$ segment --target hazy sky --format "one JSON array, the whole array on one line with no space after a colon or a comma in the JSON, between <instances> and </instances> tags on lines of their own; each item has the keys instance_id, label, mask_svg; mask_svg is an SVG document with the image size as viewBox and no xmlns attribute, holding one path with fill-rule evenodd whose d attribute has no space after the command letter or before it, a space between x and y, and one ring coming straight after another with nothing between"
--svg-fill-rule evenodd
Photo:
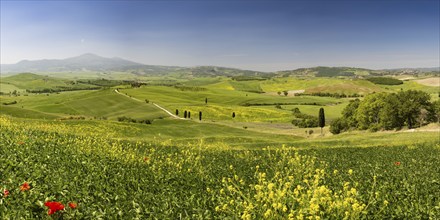
<instances>
[{"instance_id":1,"label":"hazy sky","mask_svg":"<svg viewBox=\"0 0 440 220\"><path fill-rule=\"evenodd\" d=\"M31 1L1 1L1 64L14 63L24 59L57 59L77 56L84 53L93 53L106 57L119 57L151 65L178 65L182 66L213 65L265 71L281 70L322 65L331 66L351 66L371 68L420 67L429 67L440 66L439 1L419 0L404 1L382 0L320 1L316 0L306 1L257 1L253 0L237 1L230 0L206 1Z\"/></svg>"}]
</instances>

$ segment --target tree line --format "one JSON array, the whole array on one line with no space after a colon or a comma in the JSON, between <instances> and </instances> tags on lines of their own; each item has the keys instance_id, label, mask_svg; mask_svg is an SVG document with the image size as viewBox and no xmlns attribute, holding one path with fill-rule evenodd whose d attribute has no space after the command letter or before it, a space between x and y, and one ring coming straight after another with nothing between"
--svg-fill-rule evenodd
<instances>
[{"instance_id":1,"label":"tree line","mask_svg":"<svg viewBox=\"0 0 440 220\"><path fill-rule=\"evenodd\" d=\"M355 129L376 131L379 130L385 130L400 129L405 126L411 128L425 125L431 122L437 122L440 118L440 101L430 102L431 97L428 93L421 91L409 90L407 91L401 91L397 93L375 93L368 95L362 100L356 99L351 101L344 109L342 113L342 117L336 119L331 123L330 130L333 134L338 134L345 131Z\"/></svg>"},{"instance_id":2,"label":"tree line","mask_svg":"<svg viewBox=\"0 0 440 220\"><path fill-rule=\"evenodd\" d=\"M296 93L295 96L313 96L326 97L343 98L351 98L364 97L362 96L364 95L355 93L351 94L339 93L321 92L315 92L311 93Z\"/></svg>"}]
</instances>

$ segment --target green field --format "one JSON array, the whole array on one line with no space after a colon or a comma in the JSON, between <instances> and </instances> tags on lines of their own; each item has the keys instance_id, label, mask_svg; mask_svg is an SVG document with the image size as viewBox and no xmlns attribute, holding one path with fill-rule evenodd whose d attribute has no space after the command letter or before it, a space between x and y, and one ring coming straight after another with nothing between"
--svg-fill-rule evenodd
<instances>
[{"instance_id":1,"label":"green field","mask_svg":"<svg viewBox=\"0 0 440 220\"><path fill-rule=\"evenodd\" d=\"M438 195L439 168L438 159L440 152L437 136L428 134L423 142L404 143L399 135L392 135L392 141L371 148L373 138L382 139L388 135L363 134L357 138L371 144L358 147L347 142L326 142L327 147L301 143L302 148L251 148L244 146L233 148L228 144L219 143L248 142L246 138L240 140L238 130L223 129L225 133L219 133L202 126L200 130L193 130L198 124L181 132L181 136L192 135L200 132L203 137L196 143L188 143L179 147L173 147L172 141L157 140L153 138L130 140L131 132L142 130L142 126L128 126L123 123L74 121L65 122L10 118L2 116L0 120L2 127L0 150L2 185L3 190L8 190L8 195L1 198L0 212L3 219L19 217L36 218L47 216L44 202L49 200L61 202L67 207L56 215L65 219L92 218L211 218L222 219L227 217L248 219L297 217L346 218L439 218ZM209 139L209 134L217 136L226 135L227 140L218 139L212 144ZM30 185L30 190L20 190L20 186L26 182ZM74 210L66 205L71 202L79 204ZM246 131L242 131L245 136L256 135ZM178 135L176 131L164 135ZM270 138L259 135L262 139ZM414 140L415 136L407 138Z\"/></svg>"},{"instance_id":2,"label":"green field","mask_svg":"<svg viewBox=\"0 0 440 220\"><path fill-rule=\"evenodd\" d=\"M331 97L278 95L278 91L303 90L307 93L320 92L356 93L389 92L412 89L418 89L430 93L434 100L438 88L420 85L415 81L405 81L403 85L395 86L377 85L365 80L341 78L275 78L264 80L237 81L226 77L182 78L177 74L167 77L139 77L148 83L136 89L122 84L112 88L36 94L24 92L28 88L54 88L73 79L68 77L35 79L34 75L22 75L17 78L1 78L5 90L20 89L20 94L16 96L7 94L0 96L0 212L0 219L271 219L440 219L440 150L439 123L434 123L420 128L373 132L367 131L350 131L335 135L329 132L329 122L341 116L342 111L352 98L335 98ZM322 136L320 128L299 128L292 125L294 107L303 113L317 117L320 108L325 108L326 122ZM66 208L49 216L45 201L60 201ZM185 110L191 112L191 118L178 120L153 104L157 104L174 114L177 108L181 118ZM124 116L137 120L150 120L151 124L121 122L117 119ZM122 79L122 74L112 73L115 78ZM74 202L78 206L72 209L68 204ZM22 187L26 182L31 188ZM199 121L199 112L204 113Z\"/></svg>"},{"instance_id":3,"label":"green field","mask_svg":"<svg viewBox=\"0 0 440 220\"><path fill-rule=\"evenodd\" d=\"M22 92L22 89L19 88L14 85L6 83L0 83L0 92L5 93L13 92L14 90L20 92Z\"/></svg>"}]
</instances>

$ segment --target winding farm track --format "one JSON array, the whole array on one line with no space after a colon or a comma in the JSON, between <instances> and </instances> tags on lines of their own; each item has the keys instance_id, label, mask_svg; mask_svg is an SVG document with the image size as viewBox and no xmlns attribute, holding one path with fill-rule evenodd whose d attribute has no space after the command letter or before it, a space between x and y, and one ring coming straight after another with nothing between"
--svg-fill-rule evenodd
<instances>
[{"instance_id":1,"label":"winding farm track","mask_svg":"<svg viewBox=\"0 0 440 220\"><path fill-rule=\"evenodd\" d=\"M186 120L185 118L182 118L171 113L171 112L155 103L152 103L154 106L160 109L169 115L173 118L177 119ZM133 97L127 95L122 93L120 93L118 89L113 90L118 94L119 94L132 99L139 102L143 102L143 101Z\"/></svg>"}]
</instances>

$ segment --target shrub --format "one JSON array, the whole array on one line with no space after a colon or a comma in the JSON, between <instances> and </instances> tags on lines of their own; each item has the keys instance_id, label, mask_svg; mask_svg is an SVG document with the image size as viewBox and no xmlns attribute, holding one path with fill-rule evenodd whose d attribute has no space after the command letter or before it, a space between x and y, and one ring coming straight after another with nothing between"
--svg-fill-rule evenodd
<instances>
[{"instance_id":1,"label":"shrub","mask_svg":"<svg viewBox=\"0 0 440 220\"><path fill-rule=\"evenodd\" d=\"M294 111L294 115L296 118L292 120L292 124L300 128L307 128L314 127L318 127L318 117L305 114L301 113L296 113ZM299 112L299 108L298 111Z\"/></svg>"},{"instance_id":2,"label":"shrub","mask_svg":"<svg viewBox=\"0 0 440 220\"><path fill-rule=\"evenodd\" d=\"M330 132L333 134L338 134L348 129L348 125L346 121L345 120L341 118L336 118L338 119L333 120L331 124L330 125Z\"/></svg>"},{"instance_id":3,"label":"shrub","mask_svg":"<svg viewBox=\"0 0 440 220\"><path fill-rule=\"evenodd\" d=\"M152 124L152 121L148 119L145 119L137 120L129 117L123 116L119 117L116 119L120 122L138 123L147 124Z\"/></svg>"},{"instance_id":4,"label":"shrub","mask_svg":"<svg viewBox=\"0 0 440 220\"><path fill-rule=\"evenodd\" d=\"M4 102L3 105L10 105L17 104L17 101L14 101L10 102Z\"/></svg>"}]
</instances>

